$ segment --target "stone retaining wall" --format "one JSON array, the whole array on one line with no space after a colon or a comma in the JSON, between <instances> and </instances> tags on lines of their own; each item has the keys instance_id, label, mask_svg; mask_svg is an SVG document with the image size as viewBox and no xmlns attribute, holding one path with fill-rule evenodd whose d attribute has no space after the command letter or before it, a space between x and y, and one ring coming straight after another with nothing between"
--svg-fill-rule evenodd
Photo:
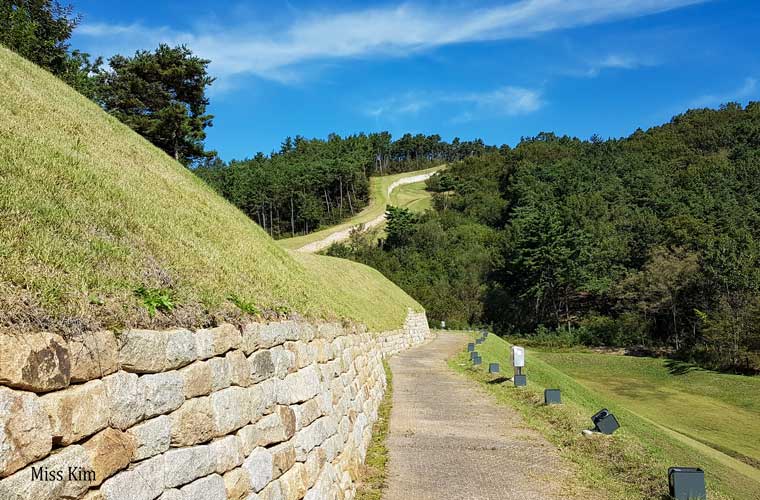
<instances>
[{"instance_id":1,"label":"stone retaining wall","mask_svg":"<svg viewBox=\"0 0 760 500\"><path fill-rule=\"evenodd\" d=\"M430 335L425 314L410 312L402 330L372 334L359 327L289 321L247 325L242 329L229 325L192 332L184 329L165 331L129 330L118 335L108 332L91 333L69 342L52 333L0 338L0 500L86 499L91 500L315 499L352 498L358 466L363 462L386 383L381 358L421 343Z\"/></svg>"}]
</instances>

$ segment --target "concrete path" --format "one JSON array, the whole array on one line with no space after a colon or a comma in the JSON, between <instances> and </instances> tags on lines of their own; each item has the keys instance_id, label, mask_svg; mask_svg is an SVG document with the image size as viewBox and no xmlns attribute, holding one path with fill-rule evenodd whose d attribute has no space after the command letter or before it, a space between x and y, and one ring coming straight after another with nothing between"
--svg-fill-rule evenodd
<instances>
[{"instance_id":1,"label":"concrete path","mask_svg":"<svg viewBox=\"0 0 760 500\"><path fill-rule=\"evenodd\" d=\"M393 374L393 403L388 441L390 453L387 488L384 496L385 500L434 499L548 499L571 498L560 486L569 473L553 446L535 431L523 427L519 416L510 408L497 404L477 383L453 372L445 361L463 347L467 340L463 334L440 334L432 342L392 357L390 363Z\"/></svg>"}]
</instances>

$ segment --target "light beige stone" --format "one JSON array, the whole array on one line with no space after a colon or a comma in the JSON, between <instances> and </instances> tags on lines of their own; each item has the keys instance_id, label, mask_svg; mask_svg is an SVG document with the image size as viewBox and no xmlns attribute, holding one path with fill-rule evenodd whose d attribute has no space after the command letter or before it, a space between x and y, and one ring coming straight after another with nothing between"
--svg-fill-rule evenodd
<instances>
[{"instance_id":1,"label":"light beige stone","mask_svg":"<svg viewBox=\"0 0 760 500\"><path fill-rule=\"evenodd\" d=\"M203 361L197 361L179 370L179 372L183 379L184 395L186 399L207 395L211 393L213 388L212 371L207 362Z\"/></svg>"},{"instance_id":2,"label":"light beige stone","mask_svg":"<svg viewBox=\"0 0 760 500\"><path fill-rule=\"evenodd\" d=\"M231 350L225 355L225 359L229 368L231 376L231 384L247 388L251 383L251 379L250 372L246 357L242 350Z\"/></svg>"},{"instance_id":3,"label":"light beige stone","mask_svg":"<svg viewBox=\"0 0 760 500\"><path fill-rule=\"evenodd\" d=\"M252 488L250 478L246 470L242 468L236 468L224 474L223 478L226 494L226 498L229 500L248 500L248 495Z\"/></svg>"},{"instance_id":4,"label":"light beige stone","mask_svg":"<svg viewBox=\"0 0 760 500\"><path fill-rule=\"evenodd\" d=\"M325 452L320 446L312 450L308 455L304 464L307 478L307 485L309 489L315 484L319 476L321 470L326 461L326 456Z\"/></svg>"},{"instance_id":5,"label":"light beige stone","mask_svg":"<svg viewBox=\"0 0 760 500\"><path fill-rule=\"evenodd\" d=\"M0 481L0 500L55 500L81 497L90 488L89 475L85 472L90 470L87 453L81 445L73 445L64 448L46 458L31 465ZM41 477L33 478L33 469L36 475L42 473Z\"/></svg>"},{"instance_id":6,"label":"light beige stone","mask_svg":"<svg viewBox=\"0 0 760 500\"><path fill-rule=\"evenodd\" d=\"M122 333L118 339L120 344L119 353L119 362L122 370L138 373L156 373L165 369L168 338L166 332L147 330L129 330Z\"/></svg>"},{"instance_id":7,"label":"light beige stone","mask_svg":"<svg viewBox=\"0 0 760 500\"><path fill-rule=\"evenodd\" d=\"M193 500L188 498L183 492L175 488L165 490L158 499L159 500Z\"/></svg>"},{"instance_id":8,"label":"light beige stone","mask_svg":"<svg viewBox=\"0 0 760 500\"><path fill-rule=\"evenodd\" d=\"M308 426L297 432L295 436L295 445L297 456L297 460L302 461L306 459L308 453L315 447L323 443L331 436L337 433L337 422L334 416L326 416L318 419Z\"/></svg>"},{"instance_id":9,"label":"light beige stone","mask_svg":"<svg viewBox=\"0 0 760 500\"><path fill-rule=\"evenodd\" d=\"M133 426L127 431L134 439L136 448L133 460L140 461L155 456L168 450L170 446L172 429L170 416L162 415Z\"/></svg>"},{"instance_id":10,"label":"light beige stone","mask_svg":"<svg viewBox=\"0 0 760 500\"><path fill-rule=\"evenodd\" d=\"M36 395L32 393L12 390L4 387L0 387L0 477L4 477L49 454L52 446L52 433L47 413Z\"/></svg>"},{"instance_id":11,"label":"light beige stone","mask_svg":"<svg viewBox=\"0 0 760 500\"><path fill-rule=\"evenodd\" d=\"M297 463L286 472L282 476L279 481L282 491L282 498L285 500L299 500L306 495L308 479L304 465L301 463Z\"/></svg>"},{"instance_id":12,"label":"light beige stone","mask_svg":"<svg viewBox=\"0 0 760 500\"><path fill-rule=\"evenodd\" d=\"M40 398L40 402L48 413L54 444L64 445L76 442L101 430L107 426L109 422L111 409L108 401L104 382L100 380L94 380L81 385L73 386L67 389L44 395Z\"/></svg>"},{"instance_id":13,"label":"light beige stone","mask_svg":"<svg viewBox=\"0 0 760 500\"><path fill-rule=\"evenodd\" d=\"M288 442L284 443L281 443L268 449L272 456L273 469L272 474L275 479L291 468L296 463L296 456L295 449L292 443Z\"/></svg>"},{"instance_id":14,"label":"light beige stone","mask_svg":"<svg viewBox=\"0 0 760 500\"><path fill-rule=\"evenodd\" d=\"M295 416L293 411L290 407L284 406L276 406L272 414L263 417L249 427L252 429L248 433L247 440L248 446L264 446L289 440L295 434Z\"/></svg>"},{"instance_id":15,"label":"light beige stone","mask_svg":"<svg viewBox=\"0 0 760 500\"><path fill-rule=\"evenodd\" d=\"M323 468L321 473L316 483L305 495L304 500L320 500L329 498L332 499L342 498L339 488L337 486L340 480L335 469L330 463L326 463Z\"/></svg>"},{"instance_id":16,"label":"light beige stone","mask_svg":"<svg viewBox=\"0 0 760 500\"><path fill-rule=\"evenodd\" d=\"M231 433L244 426L250 422L250 405L247 399L247 393L246 389L239 387L230 387L214 393L210 397L215 437L222 436Z\"/></svg>"},{"instance_id":17,"label":"light beige stone","mask_svg":"<svg viewBox=\"0 0 760 500\"><path fill-rule=\"evenodd\" d=\"M232 373L229 364L225 358L221 357L215 357L208 360L207 362L211 370L211 376L212 392L219 391L228 387L232 384Z\"/></svg>"},{"instance_id":18,"label":"light beige stone","mask_svg":"<svg viewBox=\"0 0 760 500\"><path fill-rule=\"evenodd\" d=\"M306 401L312 398L319 392L320 386L320 378L317 368L313 365L302 369L295 373L290 374L282 380L277 383L277 403L282 404L289 405Z\"/></svg>"},{"instance_id":19,"label":"light beige stone","mask_svg":"<svg viewBox=\"0 0 760 500\"><path fill-rule=\"evenodd\" d=\"M293 405L292 408L294 412L295 422L295 430L297 431L310 424L319 417L323 415L323 410L322 405L320 402L320 396L309 400L299 405ZM330 399L332 398L328 395Z\"/></svg>"},{"instance_id":20,"label":"light beige stone","mask_svg":"<svg viewBox=\"0 0 760 500\"><path fill-rule=\"evenodd\" d=\"M211 403L211 399L208 397L192 398L185 401L180 408L170 414L169 418L171 422L171 446L187 446L206 442L211 440L215 436L214 427L214 421Z\"/></svg>"},{"instance_id":21,"label":"light beige stone","mask_svg":"<svg viewBox=\"0 0 760 500\"><path fill-rule=\"evenodd\" d=\"M70 367L71 382L76 383L104 377L118 370L118 345L114 333L110 331L99 331L95 332L87 332L69 339Z\"/></svg>"},{"instance_id":22,"label":"light beige stone","mask_svg":"<svg viewBox=\"0 0 760 500\"><path fill-rule=\"evenodd\" d=\"M166 488L164 484L164 455L159 455L139 463L134 468L118 473L105 481L100 489L105 500L151 500L159 497Z\"/></svg>"},{"instance_id":23,"label":"light beige stone","mask_svg":"<svg viewBox=\"0 0 760 500\"><path fill-rule=\"evenodd\" d=\"M273 460L271 452L265 448L259 447L254 450L245 460L243 466L250 478L252 489L256 492L260 492L272 480L273 468Z\"/></svg>"},{"instance_id":24,"label":"light beige stone","mask_svg":"<svg viewBox=\"0 0 760 500\"><path fill-rule=\"evenodd\" d=\"M256 495L256 500L283 500L283 494L281 486L279 480L274 480L268 484L265 488Z\"/></svg>"},{"instance_id":25,"label":"light beige stone","mask_svg":"<svg viewBox=\"0 0 760 500\"><path fill-rule=\"evenodd\" d=\"M167 339L166 350L166 357L164 366L164 370L180 368L191 363L197 359L197 354L194 335L191 331L184 329L165 331Z\"/></svg>"},{"instance_id":26,"label":"light beige stone","mask_svg":"<svg viewBox=\"0 0 760 500\"><path fill-rule=\"evenodd\" d=\"M95 474L96 480L94 485L98 485L117 472L127 467L134 457L136 446L135 438L131 435L113 428L107 428L86 441L83 446L89 457L89 463Z\"/></svg>"},{"instance_id":27,"label":"light beige stone","mask_svg":"<svg viewBox=\"0 0 760 500\"><path fill-rule=\"evenodd\" d=\"M168 372L145 375L140 376L139 381L143 388L145 401L145 418L149 418L155 416L168 413L180 407L185 400L184 396L183 379L177 370Z\"/></svg>"},{"instance_id":28,"label":"light beige stone","mask_svg":"<svg viewBox=\"0 0 760 500\"><path fill-rule=\"evenodd\" d=\"M286 349L282 346L278 346L269 350L273 365L274 365L274 376L280 379L284 378L289 373L296 372L296 353Z\"/></svg>"},{"instance_id":29,"label":"light beige stone","mask_svg":"<svg viewBox=\"0 0 760 500\"><path fill-rule=\"evenodd\" d=\"M318 347L313 343L308 343L301 341L296 342L285 342L285 349L291 352L295 355L295 368L299 369L307 366L313 363L315 363L318 357Z\"/></svg>"},{"instance_id":30,"label":"light beige stone","mask_svg":"<svg viewBox=\"0 0 760 500\"><path fill-rule=\"evenodd\" d=\"M194 337L195 337L196 353L199 360L203 360L208 359L214 356L213 333L209 330L203 329L195 332Z\"/></svg>"},{"instance_id":31,"label":"light beige stone","mask_svg":"<svg viewBox=\"0 0 760 500\"><path fill-rule=\"evenodd\" d=\"M139 422L144 416L146 406L144 392L144 388L136 374L120 371L104 378L106 396L111 410L109 422L111 426L124 430Z\"/></svg>"},{"instance_id":32,"label":"light beige stone","mask_svg":"<svg viewBox=\"0 0 760 500\"><path fill-rule=\"evenodd\" d=\"M208 476L197 480L181 488L181 490L187 500L220 500L226 498L225 486L222 477L217 474L212 474Z\"/></svg>"},{"instance_id":33,"label":"light beige stone","mask_svg":"<svg viewBox=\"0 0 760 500\"><path fill-rule=\"evenodd\" d=\"M170 488L180 486L191 482L197 479L208 475L214 472L215 466L208 444L188 447L171 449L162 455L164 458L164 482L165 488Z\"/></svg>"},{"instance_id":34,"label":"light beige stone","mask_svg":"<svg viewBox=\"0 0 760 500\"><path fill-rule=\"evenodd\" d=\"M0 334L0 384L15 388L38 392L45 392L65 388L70 383L70 355L67 343L58 335L44 332L22 335Z\"/></svg>"},{"instance_id":35,"label":"light beige stone","mask_svg":"<svg viewBox=\"0 0 760 500\"><path fill-rule=\"evenodd\" d=\"M215 465L215 472L222 474L239 466L243 463L245 457L242 448L242 441L240 437L235 435L229 435L211 442L209 446L211 455Z\"/></svg>"}]
</instances>

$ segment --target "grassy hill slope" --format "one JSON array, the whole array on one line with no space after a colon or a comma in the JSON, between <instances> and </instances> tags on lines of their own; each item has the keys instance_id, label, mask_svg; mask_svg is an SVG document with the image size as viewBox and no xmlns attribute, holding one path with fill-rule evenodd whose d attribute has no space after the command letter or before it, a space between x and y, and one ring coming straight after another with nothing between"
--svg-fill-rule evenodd
<instances>
[{"instance_id":1,"label":"grassy hill slope","mask_svg":"<svg viewBox=\"0 0 760 500\"><path fill-rule=\"evenodd\" d=\"M55 77L0 46L0 280L0 327L14 330L47 329L65 332L106 326L180 324L197 326L240 314L240 310L228 298L234 295L240 304L250 304L262 311L294 311L313 318L349 318L366 323L372 329L395 328L402 323L408 307L422 310L416 302L374 270L346 261L316 257L296 260L235 207L218 196L196 176ZM170 312L150 318L142 300L134 291L139 288L167 294L174 306Z\"/></svg>"}]
</instances>

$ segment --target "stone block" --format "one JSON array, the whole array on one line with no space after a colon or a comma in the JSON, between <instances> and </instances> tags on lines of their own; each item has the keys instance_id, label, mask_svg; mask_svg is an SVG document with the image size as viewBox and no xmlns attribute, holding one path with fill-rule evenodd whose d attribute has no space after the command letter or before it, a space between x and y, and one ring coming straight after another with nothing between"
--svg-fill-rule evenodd
<instances>
[{"instance_id":1,"label":"stone block","mask_svg":"<svg viewBox=\"0 0 760 500\"><path fill-rule=\"evenodd\" d=\"M339 477L334 467L329 462L324 465L317 481L311 489L305 495L304 500L320 500L330 498L340 498L336 491L336 486L339 482Z\"/></svg>"},{"instance_id":2,"label":"stone block","mask_svg":"<svg viewBox=\"0 0 760 500\"><path fill-rule=\"evenodd\" d=\"M215 355L214 350L213 333L209 330L203 329L195 332L194 338L195 336L196 354L198 359L201 360L209 359Z\"/></svg>"},{"instance_id":3,"label":"stone block","mask_svg":"<svg viewBox=\"0 0 760 500\"><path fill-rule=\"evenodd\" d=\"M181 490L187 500L218 500L225 499L226 495L224 482L221 476L217 474L212 474L208 476L197 480L181 488Z\"/></svg>"},{"instance_id":4,"label":"stone block","mask_svg":"<svg viewBox=\"0 0 760 500\"><path fill-rule=\"evenodd\" d=\"M168 415L171 422L171 446L187 446L206 442L211 440L214 436L214 423L213 412L211 406L211 401L209 397L202 397L186 400L179 409Z\"/></svg>"},{"instance_id":5,"label":"stone block","mask_svg":"<svg viewBox=\"0 0 760 500\"><path fill-rule=\"evenodd\" d=\"M136 374L120 371L104 378L105 392L111 409L109 422L111 426L124 430L139 422L144 417L146 405L145 401L144 388Z\"/></svg>"},{"instance_id":6,"label":"stone block","mask_svg":"<svg viewBox=\"0 0 760 500\"><path fill-rule=\"evenodd\" d=\"M281 443L268 449L272 455L273 469L272 474L274 479L278 478L284 473L293 467L296 462L296 456L295 449L292 443L288 442L284 443Z\"/></svg>"},{"instance_id":7,"label":"stone block","mask_svg":"<svg viewBox=\"0 0 760 500\"><path fill-rule=\"evenodd\" d=\"M149 418L155 416L168 413L180 407L185 400L184 395L183 379L177 370L168 372L145 375L140 376L139 381L142 386L145 400L145 418Z\"/></svg>"},{"instance_id":8,"label":"stone block","mask_svg":"<svg viewBox=\"0 0 760 500\"><path fill-rule=\"evenodd\" d=\"M246 433L246 442L248 447L265 446L289 440L295 434L295 416L293 411L290 407L284 406L277 406L272 414L266 415L250 426L245 426L251 428Z\"/></svg>"},{"instance_id":9,"label":"stone block","mask_svg":"<svg viewBox=\"0 0 760 500\"><path fill-rule=\"evenodd\" d=\"M164 370L172 369L176 369L189 364L197 359L197 354L194 335L191 331L184 329L165 331L167 339L166 350L166 356Z\"/></svg>"},{"instance_id":10,"label":"stone block","mask_svg":"<svg viewBox=\"0 0 760 500\"><path fill-rule=\"evenodd\" d=\"M289 373L296 371L296 356L294 352L286 349L282 346L278 346L269 350L274 368L274 376L280 379L284 378Z\"/></svg>"},{"instance_id":11,"label":"stone block","mask_svg":"<svg viewBox=\"0 0 760 500\"><path fill-rule=\"evenodd\" d=\"M162 415L134 426L127 431L133 438L135 442L135 448L134 461L140 461L160 454L168 450L170 446L172 429L170 416Z\"/></svg>"},{"instance_id":12,"label":"stone block","mask_svg":"<svg viewBox=\"0 0 760 500\"><path fill-rule=\"evenodd\" d=\"M215 357L208 360L207 362L211 370L211 378L212 392L219 391L228 387L232 384L232 373L229 364L225 358L221 357Z\"/></svg>"},{"instance_id":13,"label":"stone block","mask_svg":"<svg viewBox=\"0 0 760 500\"><path fill-rule=\"evenodd\" d=\"M76 442L105 428L109 423L111 411L104 382L100 380L94 380L81 385L75 386L40 397L40 402L47 412L49 417L52 435L54 444L66 445Z\"/></svg>"},{"instance_id":14,"label":"stone block","mask_svg":"<svg viewBox=\"0 0 760 500\"><path fill-rule=\"evenodd\" d=\"M191 482L197 479L208 475L214 472L215 466L208 444L188 447L171 449L162 455L164 458L164 480L165 488L177 487Z\"/></svg>"},{"instance_id":15,"label":"stone block","mask_svg":"<svg viewBox=\"0 0 760 500\"><path fill-rule=\"evenodd\" d=\"M307 487L311 488L316 482L323 466L326 462L326 455L324 450L320 447L315 447L308 455L304 464L307 478Z\"/></svg>"},{"instance_id":16,"label":"stone block","mask_svg":"<svg viewBox=\"0 0 760 500\"><path fill-rule=\"evenodd\" d=\"M165 490L158 499L159 500L193 500L186 497L184 493L178 489L173 488Z\"/></svg>"},{"instance_id":17,"label":"stone block","mask_svg":"<svg viewBox=\"0 0 760 500\"><path fill-rule=\"evenodd\" d=\"M129 330L122 333L118 339L120 344L119 351L119 362L122 370L138 373L154 373L161 372L164 368L166 363L167 345L168 338L165 332L146 330Z\"/></svg>"},{"instance_id":18,"label":"stone block","mask_svg":"<svg viewBox=\"0 0 760 500\"><path fill-rule=\"evenodd\" d=\"M242 441L240 437L235 435L231 435L212 441L209 446L212 457L215 464L215 470L218 474L222 474L239 466L243 463L245 457L242 448Z\"/></svg>"},{"instance_id":19,"label":"stone block","mask_svg":"<svg viewBox=\"0 0 760 500\"><path fill-rule=\"evenodd\" d=\"M223 478L226 494L226 498L229 500L247 500L252 487L249 475L245 469L241 467L232 470L224 474Z\"/></svg>"},{"instance_id":20,"label":"stone block","mask_svg":"<svg viewBox=\"0 0 760 500\"><path fill-rule=\"evenodd\" d=\"M214 393L210 397L215 437L222 436L230 433L244 426L250 422L250 404L247 398L247 390L240 387L230 387Z\"/></svg>"},{"instance_id":21,"label":"stone block","mask_svg":"<svg viewBox=\"0 0 760 500\"><path fill-rule=\"evenodd\" d=\"M282 380L277 383L277 400L279 404L289 405L306 401L314 397L320 391L320 377L316 366L312 365L287 376Z\"/></svg>"},{"instance_id":22,"label":"stone block","mask_svg":"<svg viewBox=\"0 0 760 500\"><path fill-rule=\"evenodd\" d=\"M262 350L254 353L248 357L249 370L250 374L250 381L254 384L269 378L275 374L275 368L270 350Z\"/></svg>"},{"instance_id":23,"label":"stone block","mask_svg":"<svg viewBox=\"0 0 760 500\"><path fill-rule=\"evenodd\" d=\"M164 482L164 455L159 455L139 463L134 468L118 473L105 481L100 488L104 500L152 500L160 496L166 488Z\"/></svg>"},{"instance_id":24,"label":"stone block","mask_svg":"<svg viewBox=\"0 0 760 500\"><path fill-rule=\"evenodd\" d=\"M326 416L318 419L308 426L297 432L295 436L295 445L298 461L305 461L308 454L313 448L320 445L337 432L337 422L335 418L331 416Z\"/></svg>"},{"instance_id":25,"label":"stone block","mask_svg":"<svg viewBox=\"0 0 760 500\"><path fill-rule=\"evenodd\" d=\"M282 491L282 498L285 500L300 500L306 493L308 486L308 479L305 467L302 463L297 463L286 472L282 476L279 481Z\"/></svg>"},{"instance_id":26,"label":"stone block","mask_svg":"<svg viewBox=\"0 0 760 500\"><path fill-rule=\"evenodd\" d=\"M204 361L197 361L179 370L179 372L183 379L184 397L187 399L210 394L213 390L212 383L212 370L208 363Z\"/></svg>"},{"instance_id":27,"label":"stone block","mask_svg":"<svg viewBox=\"0 0 760 500\"><path fill-rule=\"evenodd\" d=\"M106 376L118 370L118 345L114 333L109 331L99 331L95 332L86 332L69 340L70 365L70 378L73 383L84 382Z\"/></svg>"},{"instance_id":28,"label":"stone block","mask_svg":"<svg viewBox=\"0 0 760 500\"><path fill-rule=\"evenodd\" d=\"M50 453L52 446L52 433L47 412L37 396L32 393L12 390L4 387L0 387L0 477L7 476L29 464L46 456Z\"/></svg>"},{"instance_id":29,"label":"stone block","mask_svg":"<svg viewBox=\"0 0 760 500\"><path fill-rule=\"evenodd\" d=\"M324 414L320 399L325 399L318 395L317 397L309 400L299 405L293 405L292 408L294 412L295 422L295 430L297 431L307 426ZM327 397L331 399L328 393Z\"/></svg>"},{"instance_id":30,"label":"stone block","mask_svg":"<svg viewBox=\"0 0 760 500\"><path fill-rule=\"evenodd\" d=\"M34 333L21 336L6 334L0 334L0 384L11 387L36 392L46 392L67 387L70 381L70 355L67 343L59 335L48 333Z\"/></svg>"},{"instance_id":31,"label":"stone block","mask_svg":"<svg viewBox=\"0 0 760 500\"><path fill-rule=\"evenodd\" d=\"M229 368L231 376L231 384L242 387L248 387L251 383L251 378L250 371L246 357L242 350L234 350L227 352L225 359Z\"/></svg>"},{"instance_id":32,"label":"stone block","mask_svg":"<svg viewBox=\"0 0 760 500\"><path fill-rule=\"evenodd\" d=\"M238 328L231 324L223 324L215 328L209 330L212 334L214 354L217 356L222 355L232 349L237 349L241 348L242 338L241 332Z\"/></svg>"},{"instance_id":33,"label":"stone block","mask_svg":"<svg viewBox=\"0 0 760 500\"><path fill-rule=\"evenodd\" d=\"M271 452L265 448L259 447L254 450L246 459L242 465L248 474L250 479L252 488L255 492L259 492L273 480L273 460Z\"/></svg>"},{"instance_id":34,"label":"stone block","mask_svg":"<svg viewBox=\"0 0 760 500\"><path fill-rule=\"evenodd\" d=\"M82 497L90 486L90 467L88 461L88 454L81 445L73 445L64 448L46 458L18 471L10 476L0 480L0 500L45 500L74 499ZM33 479L32 470L36 470L35 474L43 473L42 477Z\"/></svg>"},{"instance_id":35,"label":"stone block","mask_svg":"<svg viewBox=\"0 0 760 500\"><path fill-rule=\"evenodd\" d=\"M270 482L266 487L255 496L255 500L283 500L283 493L281 488L280 481L275 480ZM248 500L251 500L250 496Z\"/></svg>"},{"instance_id":36,"label":"stone block","mask_svg":"<svg viewBox=\"0 0 760 500\"><path fill-rule=\"evenodd\" d=\"M117 472L127 467L133 459L136 449L136 441L133 435L111 428L107 428L86 441L83 446L89 457L90 468L95 472L95 479L94 485L100 485L103 481Z\"/></svg>"}]
</instances>

